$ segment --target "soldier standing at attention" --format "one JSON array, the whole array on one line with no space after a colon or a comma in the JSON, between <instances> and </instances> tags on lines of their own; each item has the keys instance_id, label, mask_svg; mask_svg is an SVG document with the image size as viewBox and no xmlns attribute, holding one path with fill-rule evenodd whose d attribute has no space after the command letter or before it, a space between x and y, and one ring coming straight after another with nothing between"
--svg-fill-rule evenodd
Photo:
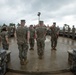
<instances>
[{"instance_id":1,"label":"soldier standing at attention","mask_svg":"<svg viewBox=\"0 0 76 75\"><path fill-rule=\"evenodd\" d=\"M58 37L59 33L59 31L57 27L56 26L56 22L53 22L53 25L50 27L51 31L51 44L52 50L56 50L57 42Z\"/></svg>"},{"instance_id":2,"label":"soldier standing at attention","mask_svg":"<svg viewBox=\"0 0 76 75\"><path fill-rule=\"evenodd\" d=\"M28 45L28 39L29 41L28 36L28 28L24 26L25 24L25 20L21 20L21 25L17 28L16 33L17 41L19 52L20 64L23 65L27 63L27 57Z\"/></svg>"},{"instance_id":3,"label":"soldier standing at attention","mask_svg":"<svg viewBox=\"0 0 76 75\"><path fill-rule=\"evenodd\" d=\"M65 36L65 26L63 26L63 36Z\"/></svg>"},{"instance_id":4,"label":"soldier standing at attention","mask_svg":"<svg viewBox=\"0 0 76 75\"><path fill-rule=\"evenodd\" d=\"M72 39L76 38L75 37L75 28L73 24L72 33Z\"/></svg>"},{"instance_id":5,"label":"soldier standing at attention","mask_svg":"<svg viewBox=\"0 0 76 75\"><path fill-rule=\"evenodd\" d=\"M71 30L69 26L68 27L68 39L70 36L70 30Z\"/></svg>"},{"instance_id":6,"label":"soldier standing at attention","mask_svg":"<svg viewBox=\"0 0 76 75\"><path fill-rule=\"evenodd\" d=\"M11 26L8 26L8 36L10 39L11 35Z\"/></svg>"},{"instance_id":7,"label":"soldier standing at attention","mask_svg":"<svg viewBox=\"0 0 76 75\"><path fill-rule=\"evenodd\" d=\"M34 30L33 25L30 25L29 31L30 33L30 37L29 41L30 45L30 50L34 50L34 46L35 40L34 41L35 35L35 28Z\"/></svg>"},{"instance_id":8,"label":"soldier standing at attention","mask_svg":"<svg viewBox=\"0 0 76 75\"><path fill-rule=\"evenodd\" d=\"M9 44L8 37L8 33L6 27L3 27L1 31L0 38L1 36L2 45L4 50L8 50L9 48Z\"/></svg>"},{"instance_id":9,"label":"soldier standing at attention","mask_svg":"<svg viewBox=\"0 0 76 75\"><path fill-rule=\"evenodd\" d=\"M39 27L37 27L36 31L36 35L37 39L36 37L37 41L37 50L39 57L39 59L43 59L42 58L44 54L45 41L46 33L46 27L44 27L43 21L39 21Z\"/></svg>"}]
</instances>

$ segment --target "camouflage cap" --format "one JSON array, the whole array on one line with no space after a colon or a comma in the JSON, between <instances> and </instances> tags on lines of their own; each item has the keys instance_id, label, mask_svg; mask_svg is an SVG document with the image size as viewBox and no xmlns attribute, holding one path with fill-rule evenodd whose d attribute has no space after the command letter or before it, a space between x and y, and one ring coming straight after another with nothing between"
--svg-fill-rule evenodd
<instances>
[{"instance_id":1,"label":"camouflage cap","mask_svg":"<svg viewBox=\"0 0 76 75\"><path fill-rule=\"evenodd\" d=\"M74 28L74 25L73 26Z\"/></svg>"},{"instance_id":2,"label":"camouflage cap","mask_svg":"<svg viewBox=\"0 0 76 75\"><path fill-rule=\"evenodd\" d=\"M1 33L3 31L6 31L6 27L2 27L1 29Z\"/></svg>"},{"instance_id":3,"label":"camouflage cap","mask_svg":"<svg viewBox=\"0 0 76 75\"><path fill-rule=\"evenodd\" d=\"M21 20L21 22L27 22L25 20Z\"/></svg>"},{"instance_id":4,"label":"camouflage cap","mask_svg":"<svg viewBox=\"0 0 76 75\"><path fill-rule=\"evenodd\" d=\"M56 22L53 22L53 24L56 24Z\"/></svg>"},{"instance_id":5,"label":"camouflage cap","mask_svg":"<svg viewBox=\"0 0 76 75\"><path fill-rule=\"evenodd\" d=\"M31 28L33 25L30 25Z\"/></svg>"},{"instance_id":6,"label":"camouflage cap","mask_svg":"<svg viewBox=\"0 0 76 75\"><path fill-rule=\"evenodd\" d=\"M44 22L43 21L39 21L39 24L43 24Z\"/></svg>"}]
</instances>

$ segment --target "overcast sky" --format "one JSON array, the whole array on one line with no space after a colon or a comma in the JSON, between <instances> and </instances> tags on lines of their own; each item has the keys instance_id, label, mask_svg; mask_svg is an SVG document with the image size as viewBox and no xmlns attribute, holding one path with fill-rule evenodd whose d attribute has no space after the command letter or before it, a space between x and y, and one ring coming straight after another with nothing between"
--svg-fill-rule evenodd
<instances>
[{"instance_id":1,"label":"overcast sky","mask_svg":"<svg viewBox=\"0 0 76 75\"><path fill-rule=\"evenodd\" d=\"M17 24L19 21L19 24L21 19L25 19L26 20L26 24L28 25L33 24L37 24L38 22L38 18L37 13L40 12L41 12L41 18L39 19L43 20L46 25L48 25L46 24L52 25L53 22L57 22L57 25L61 26L60 27L64 25L65 24L67 24L71 26L74 25L76 25L76 0L0 0L0 24L7 23L5 24L10 24L8 23L12 22Z\"/></svg>"}]
</instances>

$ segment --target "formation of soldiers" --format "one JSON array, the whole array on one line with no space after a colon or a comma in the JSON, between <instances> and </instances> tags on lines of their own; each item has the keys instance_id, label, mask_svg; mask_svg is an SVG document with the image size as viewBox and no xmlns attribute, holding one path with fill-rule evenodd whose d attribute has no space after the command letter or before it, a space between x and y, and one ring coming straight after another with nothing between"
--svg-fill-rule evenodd
<instances>
[{"instance_id":1,"label":"formation of soldiers","mask_svg":"<svg viewBox=\"0 0 76 75\"><path fill-rule=\"evenodd\" d=\"M70 26L69 28L69 25L64 25L63 28L63 34L62 32L63 36L67 35L67 37L73 36L72 37L72 39L75 39L75 32L76 30L74 24L71 30ZM68 26L67 28L67 29L66 31L66 26Z\"/></svg>"},{"instance_id":2,"label":"formation of soldiers","mask_svg":"<svg viewBox=\"0 0 76 75\"><path fill-rule=\"evenodd\" d=\"M17 30L14 24L14 28L13 25L8 25L10 26L3 25L1 29L0 35L1 43L2 41L2 46L4 50L8 50L9 48L9 39L11 35L9 34L11 34L11 30L14 30L12 31L14 35L17 40L18 47L19 51L20 64L23 65L27 63L28 62L27 59L27 54L29 47L28 47L30 44L30 50L34 50L35 39L36 39L37 45L37 53L39 57L39 59L42 59L44 54L45 44L47 29L47 27L45 26L43 21L39 21L39 24L35 26L31 25L29 26L31 27L28 27L24 24L26 23L25 20L21 20L21 24L18 25ZM52 49L50 50L56 50L58 36L59 34L59 29L56 27L56 23L54 22L52 26L48 28L51 30L51 47Z\"/></svg>"},{"instance_id":3,"label":"formation of soldiers","mask_svg":"<svg viewBox=\"0 0 76 75\"><path fill-rule=\"evenodd\" d=\"M26 24L25 26L26 22L25 20L21 20L21 23L17 25L19 26L16 28L15 25L11 27L12 26L6 26L4 25L1 30L0 34L0 38L2 42L3 49L8 50L9 48L9 41L8 41L10 37L11 32L10 34L10 32L13 28L13 31L12 31L14 35L17 40L18 47L19 51L20 64L23 65L27 63L28 61L27 62L27 57L28 49L31 50L34 50L35 39L37 43L37 52L39 59L42 59L44 54L45 47L45 43L47 30L47 27L45 26L43 21L39 21L39 24L35 26L31 25L29 26L31 27L27 27ZM59 29L60 31L59 27L56 27L56 22L53 22L53 25L49 27L48 26L48 30L49 28L51 32L50 34L51 38L51 50L56 50L57 42L59 34ZM74 39L75 33L75 29L74 25L72 29L73 35L72 33ZM63 37L65 34L65 27L63 27ZM68 35L70 32L70 27L68 27ZM30 45L30 49L29 48ZM69 35L68 36L69 38Z\"/></svg>"},{"instance_id":4,"label":"formation of soldiers","mask_svg":"<svg viewBox=\"0 0 76 75\"><path fill-rule=\"evenodd\" d=\"M43 21L39 21L39 24L34 27L32 26L34 25L30 25L29 29L27 26L24 26L26 22L24 21L26 20L21 20L21 24L17 27L16 31L16 35L17 41L19 52L20 63L23 65L27 63L28 62L27 59L28 46L28 42L30 46L30 50L34 50L35 38L37 42L37 53L39 57L39 59L42 59L44 54L45 44L47 30L46 26L45 26ZM58 36L59 34L59 30L56 26L56 22L54 22L52 26L48 28L50 29L52 33L51 34L51 43L52 41L51 45L52 49L50 50L56 50Z\"/></svg>"}]
</instances>

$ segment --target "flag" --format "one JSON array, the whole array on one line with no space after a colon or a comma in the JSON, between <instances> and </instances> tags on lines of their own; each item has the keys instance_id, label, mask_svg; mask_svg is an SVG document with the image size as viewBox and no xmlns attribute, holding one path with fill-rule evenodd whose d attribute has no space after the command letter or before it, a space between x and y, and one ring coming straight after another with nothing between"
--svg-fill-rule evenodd
<instances>
[{"instance_id":1,"label":"flag","mask_svg":"<svg viewBox=\"0 0 76 75\"><path fill-rule=\"evenodd\" d=\"M40 16L40 14L42 13L38 12L38 16Z\"/></svg>"}]
</instances>

